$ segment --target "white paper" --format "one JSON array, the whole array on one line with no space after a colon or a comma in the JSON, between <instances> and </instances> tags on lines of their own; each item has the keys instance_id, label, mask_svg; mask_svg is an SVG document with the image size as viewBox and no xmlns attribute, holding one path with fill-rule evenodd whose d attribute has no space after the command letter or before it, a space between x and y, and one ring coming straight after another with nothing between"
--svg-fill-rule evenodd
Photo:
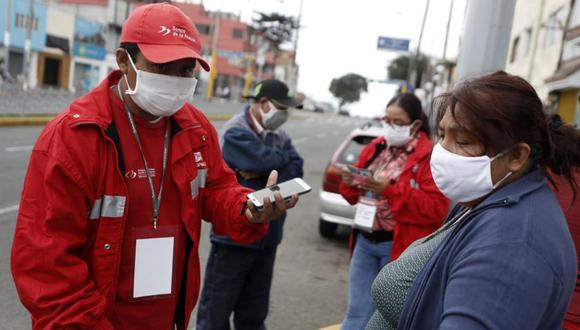
<instances>
[{"instance_id":1,"label":"white paper","mask_svg":"<svg viewBox=\"0 0 580 330\"><path fill-rule=\"evenodd\" d=\"M135 298L158 295L170 294L172 290L174 237L165 237L161 238L137 239L136 244L134 280L133 297Z\"/></svg>"},{"instance_id":2,"label":"white paper","mask_svg":"<svg viewBox=\"0 0 580 330\"><path fill-rule=\"evenodd\" d=\"M359 203L357 204L354 222L355 226L363 229L372 230L373 225L375 216L376 210L377 209L375 205L370 205L363 203Z\"/></svg>"}]
</instances>

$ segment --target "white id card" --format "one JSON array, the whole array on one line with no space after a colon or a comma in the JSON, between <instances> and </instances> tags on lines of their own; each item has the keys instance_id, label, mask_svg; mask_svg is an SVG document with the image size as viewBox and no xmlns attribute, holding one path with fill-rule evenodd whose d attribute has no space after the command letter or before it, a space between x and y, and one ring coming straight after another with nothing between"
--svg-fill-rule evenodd
<instances>
[{"instance_id":1,"label":"white id card","mask_svg":"<svg viewBox=\"0 0 580 330\"><path fill-rule=\"evenodd\" d=\"M356 211L354 221L354 225L356 228L370 232L372 232L377 206L371 203L366 203L360 200L356 207Z\"/></svg>"},{"instance_id":2,"label":"white id card","mask_svg":"<svg viewBox=\"0 0 580 330\"><path fill-rule=\"evenodd\" d=\"M164 237L160 238L137 239L136 244L134 277L133 298L170 294L172 292L174 237Z\"/></svg>"}]
</instances>

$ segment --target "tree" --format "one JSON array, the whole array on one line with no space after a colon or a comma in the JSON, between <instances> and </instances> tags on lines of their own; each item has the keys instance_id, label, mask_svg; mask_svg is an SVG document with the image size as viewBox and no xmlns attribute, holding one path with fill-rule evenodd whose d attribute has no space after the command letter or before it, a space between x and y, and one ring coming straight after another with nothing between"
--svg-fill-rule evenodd
<instances>
[{"instance_id":1,"label":"tree","mask_svg":"<svg viewBox=\"0 0 580 330\"><path fill-rule=\"evenodd\" d=\"M387 68L388 74L389 79L394 80L407 80L407 72L409 65L409 56L400 56L395 59L391 61Z\"/></svg>"},{"instance_id":2,"label":"tree","mask_svg":"<svg viewBox=\"0 0 580 330\"><path fill-rule=\"evenodd\" d=\"M277 50L282 43L292 41L293 33L298 27L296 20L291 16L287 16L277 13L266 14L268 13L257 12L258 17L253 19L253 28L261 33L270 43Z\"/></svg>"},{"instance_id":3,"label":"tree","mask_svg":"<svg viewBox=\"0 0 580 330\"><path fill-rule=\"evenodd\" d=\"M332 80L329 88L330 92L340 101L339 110L340 110L344 104L356 102L360 100L360 96L362 91L367 92L367 79L361 75L350 73L338 78Z\"/></svg>"},{"instance_id":4,"label":"tree","mask_svg":"<svg viewBox=\"0 0 580 330\"><path fill-rule=\"evenodd\" d=\"M407 80L407 71L409 67L410 63L410 58L406 55L402 55L393 60L387 67L389 79L398 80ZM429 59L426 55L420 54L417 62L412 63L412 71L416 73L415 77L414 86L419 87L421 83L422 76L430 70L430 66Z\"/></svg>"}]
</instances>

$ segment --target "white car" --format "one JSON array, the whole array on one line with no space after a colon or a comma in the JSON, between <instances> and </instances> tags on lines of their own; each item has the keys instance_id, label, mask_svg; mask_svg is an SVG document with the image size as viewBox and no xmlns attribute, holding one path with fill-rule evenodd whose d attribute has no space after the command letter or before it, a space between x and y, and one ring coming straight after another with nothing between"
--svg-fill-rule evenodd
<instances>
[{"instance_id":1,"label":"white car","mask_svg":"<svg viewBox=\"0 0 580 330\"><path fill-rule=\"evenodd\" d=\"M339 225L352 226L355 213L355 206L350 205L339 193L339 188L341 181L341 168L345 165L353 164L357 159L363 147L380 135L384 132L380 121L374 120L352 131L335 152L326 168L322 184L322 188L320 194L320 208L319 231L320 235L329 239L334 236Z\"/></svg>"}]
</instances>

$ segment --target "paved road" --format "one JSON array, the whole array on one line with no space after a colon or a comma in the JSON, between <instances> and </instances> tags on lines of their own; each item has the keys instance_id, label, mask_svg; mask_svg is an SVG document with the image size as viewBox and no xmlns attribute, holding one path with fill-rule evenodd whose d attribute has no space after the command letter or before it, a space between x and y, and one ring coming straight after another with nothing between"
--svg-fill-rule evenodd
<instances>
[{"instance_id":1,"label":"paved road","mask_svg":"<svg viewBox=\"0 0 580 330\"><path fill-rule=\"evenodd\" d=\"M330 115L308 114L307 118L295 119L288 122L286 129L294 140L297 149L305 159L305 180L313 186L313 192L303 197L297 209L291 211L285 225L285 238L279 249L272 292L271 309L266 325L272 329L315 329L340 322L346 305L348 254L346 246L346 230L342 231L338 238L330 241L319 237L317 224L319 208L318 197L324 168L333 151L352 128L361 123L357 120ZM28 314L18 301L9 270L9 253L11 245L18 201L31 147L40 131L40 127L1 127L0 132L0 235L0 329L29 329ZM209 248L207 236L208 226L204 224L204 232L200 248L201 263L204 268ZM216 122L214 126L220 130L224 122Z\"/></svg>"}]
</instances>

